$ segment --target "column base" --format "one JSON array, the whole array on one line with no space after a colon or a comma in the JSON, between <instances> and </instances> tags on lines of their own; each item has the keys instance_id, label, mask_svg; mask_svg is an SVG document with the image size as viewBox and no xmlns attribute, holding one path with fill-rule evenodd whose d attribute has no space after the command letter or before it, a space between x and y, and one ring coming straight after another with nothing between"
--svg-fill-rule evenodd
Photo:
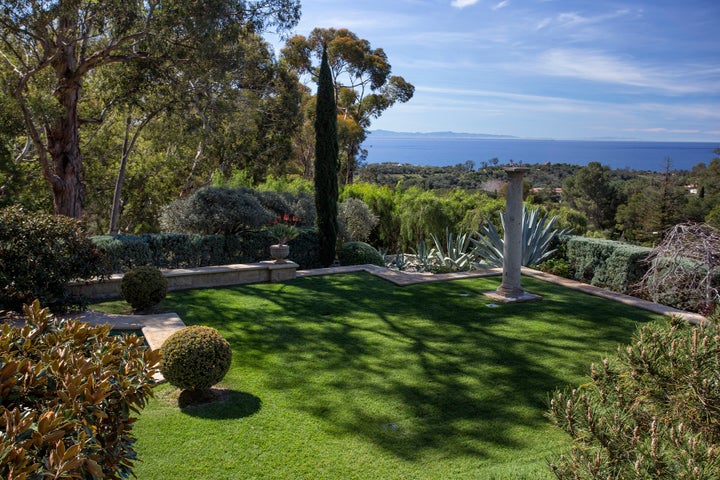
<instances>
[{"instance_id":1,"label":"column base","mask_svg":"<svg viewBox=\"0 0 720 480\"><path fill-rule=\"evenodd\" d=\"M482 294L495 301L503 303L517 303L537 301L542 300L542 296L526 292L521 289L519 291L515 290L513 295L503 293L499 287L496 291L485 292Z\"/></svg>"}]
</instances>

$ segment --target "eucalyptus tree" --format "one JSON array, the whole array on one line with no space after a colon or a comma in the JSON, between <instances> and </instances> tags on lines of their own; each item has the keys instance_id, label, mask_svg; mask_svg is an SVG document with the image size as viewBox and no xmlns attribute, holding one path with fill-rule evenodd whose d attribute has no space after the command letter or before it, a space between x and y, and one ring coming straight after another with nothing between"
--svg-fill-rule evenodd
<instances>
[{"instance_id":1,"label":"eucalyptus tree","mask_svg":"<svg viewBox=\"0 0 720 480\"><path fill-rule=\"evenodd\" d=\"M232 0L178 0L170 3L157 0L4 0L0 14L0 59L8 73L6 81L19 107L32 151L26 154L37 158L44 178L52 189L55 212L73 217L81 217L84 192L83 172L84 168L80 147L80 126L89 120L80 115L84 83L89 75L114 64L122 63L161 67L167 62L182 62L194 58L214 58L223 47L237 42L242 29L261 32L271 28L283 33L298 22L300 11L299 0L266 0L254 1ZM160 80L149 67L141 81L150 83Z\"/></svg>"},{"instance_id":2,"label":"eucalyptus tree","mask_svg":"<svg viewBox=\"0 0 720 480\"><path fill-rule=\"evenodd\" d=\"M93 104L96 111L113 102L114 107L102 124L83 126L87 181L86 216L96 220L96 230L147 232L158 229L157 217L163 205L209 183L214 172L228 174L238 170L247 171L256 182L269 174L284 174L290 162L293 135L301 122L297 76L274 59L269 46L262 38L251 32L243 32L241 39L221 53L222 59L193 58L178 64L163 65L163 81L150 84L134 81L133 77L145 74L144 69L125 64L115 65L86 81L86 106ZM105 217L109 198L113 198L109 225ZM114 194L110 189L111 184L115 185Z\"/></svg>"},{"instance_id":3,"label":"eucalyptus tree","mask_svg":"<svg viewBox=\"0 0 720 480\"><path fill-rule=\"evenodd\" d=\"M327 53L332 79L335 86L335 100L338 110L338 131L344 158L342 180L347 183L352 183L358 159L363 155L361 144L365 139L372 120L381 116L383 112L398 102L403 103L409 101L414 93L414 86L400 76L391 75L391 67L386 54L382 48L372 48L369 41L361 38L347 29L315 28L308 37L295 36L287 40L286 45L282 52L283 58L301 74L309 74L317 79L319 69L318 65L325 49Z\"/></svg>"}]
</instances>

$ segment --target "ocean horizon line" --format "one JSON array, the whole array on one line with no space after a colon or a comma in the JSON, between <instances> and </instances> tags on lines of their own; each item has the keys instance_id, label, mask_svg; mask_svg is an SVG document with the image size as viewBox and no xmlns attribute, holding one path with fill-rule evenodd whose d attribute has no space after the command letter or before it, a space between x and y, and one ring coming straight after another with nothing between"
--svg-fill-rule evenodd
<instances>
[{"instance_id":1,"label":"ocean horizon line","mask_svg":"<svg viewBox=\"0 0 720 480\"><path fill-rule=\"evenodd\" d=\"M471 161L478 165L497 160L501 163L543 164L547 163L580 165L584 166L592 162L597 162L615 169L624 169L661 172L665 170L668 159L671 163L671 170L688 171L700 163L708 164L715 158L720 156L715 151L720 147L720 143L708 142L671 142L620 140L562 140L509 138L474 136L465 137L447 134L441 135L404 135L400 134L370 135L361 147L367 151L366 163L397 163L424 166L451 166Z\"/></svg>"},{"instance_id":2,"label":"ocean horizon line","mask_svg":"<svg viewBox=\"0 0 720 480\"><path fill-rule=\"evenodd\" d=\"M720 149L720 139L710 140L674 140L646 139L635 137L584 137L568 138L546 137L527 137L508 134L497 134L473 132L437 131L419 132L421 131L398 131L382 129L368 130L368 137L373 136L376 138L396 138L405 137L410 138L414 137L427 138L459 138L493 140L491 139L506 140L551 141L568 142L632 142L655 143L697 143L701 144L716 143Z\"/></svg>"}]
</instances>

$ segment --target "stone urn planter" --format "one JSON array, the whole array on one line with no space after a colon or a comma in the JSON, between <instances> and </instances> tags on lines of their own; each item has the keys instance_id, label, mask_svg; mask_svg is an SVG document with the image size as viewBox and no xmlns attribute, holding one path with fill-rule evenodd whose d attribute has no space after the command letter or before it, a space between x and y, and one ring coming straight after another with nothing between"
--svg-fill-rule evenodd
<instances>
[{"instance_id":1,"label":"stone urn planter","mask_svg":"<svg viewBox=\"0 0 720 480\"><path fill-rule=\"evenodd\" d=\"M275 244L270 246L270 253L271 257L275 260L275 263L285 263L290 251L289 245L285 244Z\"/></svg>"}]
</instances>

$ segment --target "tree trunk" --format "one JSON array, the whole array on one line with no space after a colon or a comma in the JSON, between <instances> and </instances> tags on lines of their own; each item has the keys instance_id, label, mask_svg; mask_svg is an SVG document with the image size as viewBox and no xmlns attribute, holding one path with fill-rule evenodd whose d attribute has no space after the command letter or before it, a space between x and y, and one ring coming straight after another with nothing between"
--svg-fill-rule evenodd
<instances>
[{"instance_id":1,"label":"tree trunk","mask_svg":"<svg viewBox=\"0 0 720 480\"><path fill-rule=\"evenodd\" d=\"M110 235L116 234L120 231L118 226L121 202L121 195L126 171L127 163L130 151L130 130L132 119L131 115L128 115L126 119L126 126L123 141L120 164L113 197L109 230Z\"/></svg>"},{"instance_id":2,"label":"tree trunk","mask_svg":"<svg viewBox=\"0 0 720 480\"><path fill-rule=\"evenodd\" d=\"M119 218L121 207L122 197L122 193L129 157L139 136L147 124L163 111L159 108L148 113L137 126L132 136L130 136L131 127L133 122L131 113L127 115L119 169L114 192L110 221L109 235L115 234L119 233Z\"/></svg>"},{"instance_id":3,"label":"tree trunk","mask_svg":"<svg viewBox=\"0 0 720 480\"><path fill-rule=\"evenodd\" d=\"M75 43L69 42L63 47L63 55L59 56L53 64L57 85L54 95L60 105L62 113L50 125L46 125L46 132L48 149L51 159L52 177L49 179L53 190L54 213L76 218L82 217L82 204L84 193L82 161L79 144L79 127L78 108L81 86L80 78L76 77L77 62L75 56ZM67 24L73 25L69 19L62 19L61 32L71 31Z\"/></svg>"},{"instance_id":4,"label":"tree trunk","mask_svg":"<svg viewBox=\"0 0 720 480\"><path fill-rule=\"evenodd\" d=\"M82 203L84 195L82 160L79 145L79 123L77 110L80 88L79 84L72 83L61 87L57 97L63 108L63 115L47 131L48 148L56 180L52 182L54 210L56 214L60 214L75 218L80 218L82 214Z\"/></svg>"}]
</instances>

